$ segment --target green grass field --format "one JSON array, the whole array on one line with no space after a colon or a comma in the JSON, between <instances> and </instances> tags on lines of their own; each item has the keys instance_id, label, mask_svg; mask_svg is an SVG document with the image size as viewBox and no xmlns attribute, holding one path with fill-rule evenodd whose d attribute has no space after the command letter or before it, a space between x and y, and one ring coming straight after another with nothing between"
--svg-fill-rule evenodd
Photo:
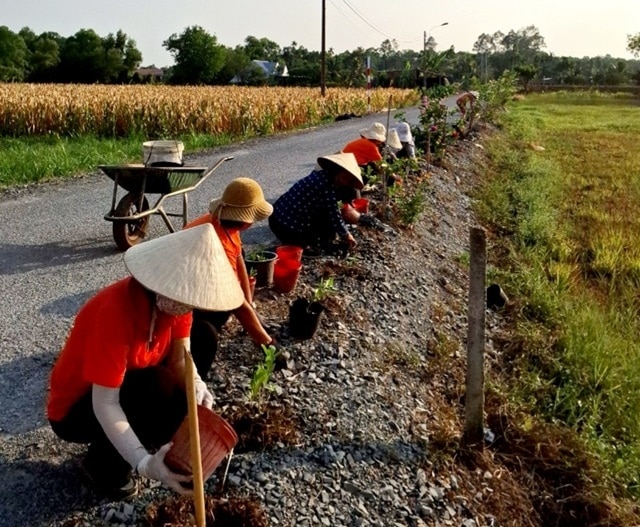
<instances>
[{"instance_id":1,"label":"green grass field","mask_svg":"<svg viewBox=\"0 0 640 527\"><path fill-rule=\"evenodd\" d=\"M491 140L490 151L495 171L480 195L479 212L491 231L501 257L493 262L492 279L503 283L517 303L513 313L517 351L511 358L516 380L510 387L521 404L550 422L569 425L604 464L600 483L619 496L640 496L640 292L640 220L640 157L637 150L640 133L640 100L627 95L609 95L589 93L558 93L529 95L522 101L510 103L500 132Z\"/></svg>"}]
</instances>

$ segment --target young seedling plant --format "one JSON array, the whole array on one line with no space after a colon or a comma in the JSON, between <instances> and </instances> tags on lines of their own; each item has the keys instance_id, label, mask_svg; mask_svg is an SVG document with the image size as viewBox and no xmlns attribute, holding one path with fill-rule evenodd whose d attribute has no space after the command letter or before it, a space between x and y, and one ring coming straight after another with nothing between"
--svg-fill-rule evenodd
<instances>
[{"instance_id":1,"label":"young seedling plant","mask_svg":"<svg viewBox=\"0 0 640 527\"><path fill-rule=\"evenodd\" d=\"M278 389L277 385L271 382L271 378L275 367L278 351L275 346L271 345L268 346L263 344L261 348L264 354L264 360L257 367L250 382L250 391L249 396L252 401L257 401L259 400L264 389L271 391L275 391Z\"/></svg>"},{"instance_id":2,"label":"young seedling plant","mask_svg":"<svg viewBox=\"0 0 640 527\"><path fill-rule=\"evenodd\" d=\"M264 254L265 250L264 247L259 246L250 252L249 253L246 259L253 262L258 262L266 260L266 256Z\"/></svg>"},{"instance_id":3,"label":"young seedling plant","mask_svg":"<svg viewBox=\"0 0 640 527\"><path fill-rule=\"evenodd\" d=\"M314 294L313 299L316 302L321 302L325 299L331 294L338 292L334 285L334 277L329 277L325 279L321 279L317 287L312 290Z\"/></svg>"}]
</instances>

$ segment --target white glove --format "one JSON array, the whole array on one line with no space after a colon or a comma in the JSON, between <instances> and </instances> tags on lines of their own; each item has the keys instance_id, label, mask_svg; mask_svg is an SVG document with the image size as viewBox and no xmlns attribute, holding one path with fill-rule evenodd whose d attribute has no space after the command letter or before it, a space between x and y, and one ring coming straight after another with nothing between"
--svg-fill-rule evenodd
<instances>
[{"instance_id":1,"label":"white glove","mask_svg":"<svg viewBox=\"0 0 640 527\"><path fill-rule=\"evenodd\" d=\"M191 476L178 474L171 471L164 462L165 455L171 447L170 442L159 449L154 455L148 454L138 463L136 470L139 474L150 479L156 480L161 482L180 494L185 495L191 495L193 490L185 487L180 483L189 483L193 480Z\"/></svg>"},{"instance_id":2,"label":"white glove","mask_svg":"<svg viewBox=\"0 0 640 527\"><path fill-rule=\"evenodd\" d=\"M214 400L213 396L208 389L204 381L199 378L195 378L195 386L196 400L197 404L201 405L211 410Z\"/></svg>"}]
</instances>

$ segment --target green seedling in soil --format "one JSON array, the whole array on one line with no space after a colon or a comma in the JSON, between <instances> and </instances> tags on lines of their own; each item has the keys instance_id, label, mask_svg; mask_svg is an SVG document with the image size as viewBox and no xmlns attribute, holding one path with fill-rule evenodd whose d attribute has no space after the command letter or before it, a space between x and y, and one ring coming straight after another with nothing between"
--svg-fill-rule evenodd
<instances>
[{"instance_id":1,"label":"green seedling in soil","mask_svg":"<svg viewBox=\"0 0 640 527\"><path fill-rule=\"evenodd\" d=\"M271 391L275 390L276 386L270 382L271 377L274 371L278 352L275 346L271 345L260 345L264 354L264 361L258 365L250 382L250 399L256 401L259 399L263 389Z\"/></svg>"},{"instance_id":2,"label":"green seedling in soil","mask_svg":"<svg viewBox=\"0 0 640 527\"><path fill-rule=\"evenodd\" d=\"M266 259L265 253L264 255L265 250L263 247L259 247L249 252L249 253L246 259L248 261L258 262L267 260Z\"/></svg>"},{"instance_id":3,"label":"green seedling in soil","mask_svg":"<svg viewBox=\"0 0 640 527\"><path fill-rule=\"evenodd\" d=\"M249 271L249 277L256 277L257 275L257 269L254 267L252 267Z\"/></svg>"},{"instance_id":4,"label":"green seedling in soil","mask_svg":"<svg viewBox=\"0 0 640 527\"><path fill-rule=\"evenodd\" d=\"M334 285L334 277L330 277L325 279L321 279L317 287L313 289L314 295L313 300L317 302L321 302L325 299L331 294L336 292L337 290Z\"/></svg>"}]
</instances>

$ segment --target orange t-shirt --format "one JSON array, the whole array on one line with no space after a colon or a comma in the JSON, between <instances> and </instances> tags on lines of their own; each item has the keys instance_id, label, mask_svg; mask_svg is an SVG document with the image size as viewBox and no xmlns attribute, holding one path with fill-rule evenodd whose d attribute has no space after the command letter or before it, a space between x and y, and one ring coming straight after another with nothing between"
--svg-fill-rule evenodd
<instances>
[{"instance_id":1,"label":"orange t-shirt","mask_svg":"<svg viewBox=\"0 0 640 527\"><path fill-rule=\"evenodd\" d=\"M114 389L121 385L127 370L144 368L157 365L169 354L173 340L189 337L193 314L174 316L157 310L153 333L149 336L153 309L153 297L133 278L129 277L102 289L83 306L78 313L64 347L54 366L51 376L47 412L49 419L56 421L62 420L74 404L90 390L93 383Z\"/></svg>"},{"instance_id":2,"label":"orange t-shirt","mask_svg":"<svg viewBox=\"0 0 640 527\"><path fill-rule=\"evenodd\" d=\"M370 163L382 160L382 156L378 148L371 140L362 137L347 144L342 150L343 153L353 153L359 166L365 166Z\"/></svg>"},{"instance_id":3,"label":"orange t-shirt","mask_svg":"<svg viewBox=\"0 0 640 527\"><path fill-rule=\"evenodd\" d=\"M242 254L242 244L239 229L225 229L220 223L218 219L210 213L206 213L190 222L184 227L185 229L208 223L212 224L221 242L234 273L238 275L237 269L238 259Z\"/></svg>"}]
</instances>

